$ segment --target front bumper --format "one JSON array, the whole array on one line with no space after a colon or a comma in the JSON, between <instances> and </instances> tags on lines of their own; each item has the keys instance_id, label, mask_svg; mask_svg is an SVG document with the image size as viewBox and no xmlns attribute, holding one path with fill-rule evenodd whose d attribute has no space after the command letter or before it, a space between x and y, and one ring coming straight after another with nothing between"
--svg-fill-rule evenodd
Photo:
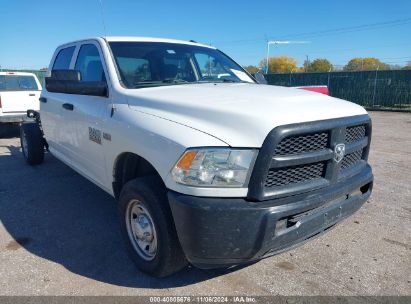
<instances>
[{"instance_id":1,"label":"front bumper","mask_svg":"<svg viewBox=\"0 0 411 304\"><path fill-rule=\"evenodd\" d=\"M291 197L260 202L252 202L238 198L210 198L190 196L169 191L168 196L178 235L181 244L187 258L192 264L200 268L214 268L230 266L257 260L289 249L301 244L305 241L324 232L359 209L369 197L372 191L373 177L371 167L367 165L361 172L347 180L338 183L331 189L314 191L301 195Z\"/></svg>"}]
</instances>

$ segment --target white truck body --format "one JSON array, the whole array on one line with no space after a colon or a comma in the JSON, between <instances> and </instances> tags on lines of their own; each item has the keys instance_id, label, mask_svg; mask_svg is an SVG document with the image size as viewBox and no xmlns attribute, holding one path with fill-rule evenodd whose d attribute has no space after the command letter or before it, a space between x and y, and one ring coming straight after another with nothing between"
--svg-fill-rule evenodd
<instances>
[{"instance_id":1,"label":"white truck body","mask_svg":"<svg viewBox=\"0 0 411 304\"><path fill-rule=\"evenodd\" d=\"M50 145L50 151L67 164L112 195L113 169L118 158L122 153L131 152L138 154L153 165L165 182L168 188L186 194L202 196L231 197L246 197L248 188L206 188L185 186L177 183L170 176L172 167L187 148L200 146L221 147L225 146L259 148L270 130L280 125L294 123L352 116L366 114L365 108L349 102L328 96L296 89L250 83L192 84L131 90L121 86L111 54L103 37L63 45L56 50L49 71L53 68L54 59L62 48L76 46L75 54L82 44L94 44L98 47L110 90L109 98L52 93L43 90L42 96L53 101L41 104L42 123L46 137ZM131 41L176 43L196 45L190 42L166 39L138 37L106 37L106 41ZM89 140L88 130L90 126L111 134L111 142L103 141L103 145L97 145ZM66 102L73 104L76 110L71 113L60 106ZM110 114L113 103L115 107L115 114L111 119ZM74 69L75 55L69 67ZM156 141L148 140L155 134Z\"/></svg>"},{"instance_id":2,"label":"white truck body","mask_svg":"<svg viewBox=\"0 0 411 304\"><path fill-rule=\"evenodd\" d=\"M0 122L21 122L27 117L26 112L30 109L38 111L39 109L39 99L42 88L40 83L35 74L22 72L0 72Z\"/></svg>"},{"instance_id":3,"label":"white truck body","mask_svg":"<svg viewBox=\"0 0 411 304\"><path fill-rule=\"evenodd\" d=\"M135 37L105 37L76 41L58 47L51 61L45 87L40 96L40 116L33 114L38 124L22 124L21 135L23 155L30 164L40 164L44 158L44 147L60 160L118 199L121 230L131 257L140 269L152 275L166 276L182 268L187 261L201 268L225 267L260 259L286 250L324 232L359 209L371 194L373 182L372 170L367 162L371 136L371 120L362 106L322 94L302 90L260 84L229 57L215 48L193 42L166 39Z\"/></svg>"}]
</instances>

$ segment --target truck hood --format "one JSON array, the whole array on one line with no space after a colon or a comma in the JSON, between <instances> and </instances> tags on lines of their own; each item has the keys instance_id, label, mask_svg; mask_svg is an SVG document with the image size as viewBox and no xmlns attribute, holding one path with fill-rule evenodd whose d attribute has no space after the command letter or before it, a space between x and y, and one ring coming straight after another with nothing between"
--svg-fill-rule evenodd
<instances>
[{"instance_id":1,"label":"truck hood","mask_svg":"<svg viewBox=\"0 0 411 304\"><path fill-rule=\"evenodd\" d=\"M200 84L189 84L127 90L126 95L131 109L153 115L179 123L206 133L218 138L233 147L261 147L264 140L268 133L274 128L281 125L366 114L364 108L353 103L321 94L292 88L265 85L241 83L204 83Z\"/></svg>"}]
</instances>

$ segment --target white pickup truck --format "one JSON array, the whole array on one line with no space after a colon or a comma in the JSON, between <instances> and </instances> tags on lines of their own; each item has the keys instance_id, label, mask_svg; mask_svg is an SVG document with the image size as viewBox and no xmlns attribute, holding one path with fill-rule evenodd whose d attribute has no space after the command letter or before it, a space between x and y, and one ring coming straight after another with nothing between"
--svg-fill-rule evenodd
<instances>
[{"instance_id":1,"label":"white pickup truck","mask_svg":"<svg viewBox=\"0 0 411 304\"><path fill-rule=\"evenodd\" d=\"M39 110L39 99L42 88L40 83L35 74L22 72L0 72L0 123L10 123L21 122L27 118L27 110Z\"/></svg>"},{"instance_id":2,"label":"white pickup truck","mask_svg":"<svg viewBox=\"0 0 411 304\"><path fill-rule=\"evenodd\" d=\"M365 110L356 104L321 94L295 89L260 84L228 56L215 48L190 41L134 37L104 37L71 42L58 47L51 61L45 87L42 92L40 111L29 113L37 118L37 123L24 123L21 129L22 150L27 162L33 165L43 161L46 150L117 199L121 230L131 257L141 271L160 277L170 275L190 263L200 268L222 268L258 260L294 247L324 232L359 209L372 193L373 173L367 161L371 135L371 121Z\"/></svg>"}]
</instances>

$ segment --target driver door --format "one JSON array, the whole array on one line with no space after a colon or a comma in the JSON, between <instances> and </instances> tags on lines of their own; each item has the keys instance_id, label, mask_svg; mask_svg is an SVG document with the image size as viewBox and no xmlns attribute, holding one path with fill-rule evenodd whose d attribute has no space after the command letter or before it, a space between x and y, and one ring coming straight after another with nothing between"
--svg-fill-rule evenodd
<instances>
[{"instance_id":1,"label":"driver door","mask_svg":"<svg viewBox=\"0 0 411 304\"><path fill-rule=\"evenodd\" d=\"M87 176L91 180L103 187L106 181L106 170L104 152L104 146L111 143L102 135L110 133L105 130L106 121L110 118L111 104L111 99L107 96L97 96L73 94L70 103L73 108L65 110L72 113L73 120L66 122L76 130L75 137L71 139L71 143L69 143L75 154L77 169ZM73 69L80 72L81 77L81 81L106 81L107 72L102 59L102 53L99 44L95 41L91 41L80 44Z\"/></svg>"}]
</instances>

